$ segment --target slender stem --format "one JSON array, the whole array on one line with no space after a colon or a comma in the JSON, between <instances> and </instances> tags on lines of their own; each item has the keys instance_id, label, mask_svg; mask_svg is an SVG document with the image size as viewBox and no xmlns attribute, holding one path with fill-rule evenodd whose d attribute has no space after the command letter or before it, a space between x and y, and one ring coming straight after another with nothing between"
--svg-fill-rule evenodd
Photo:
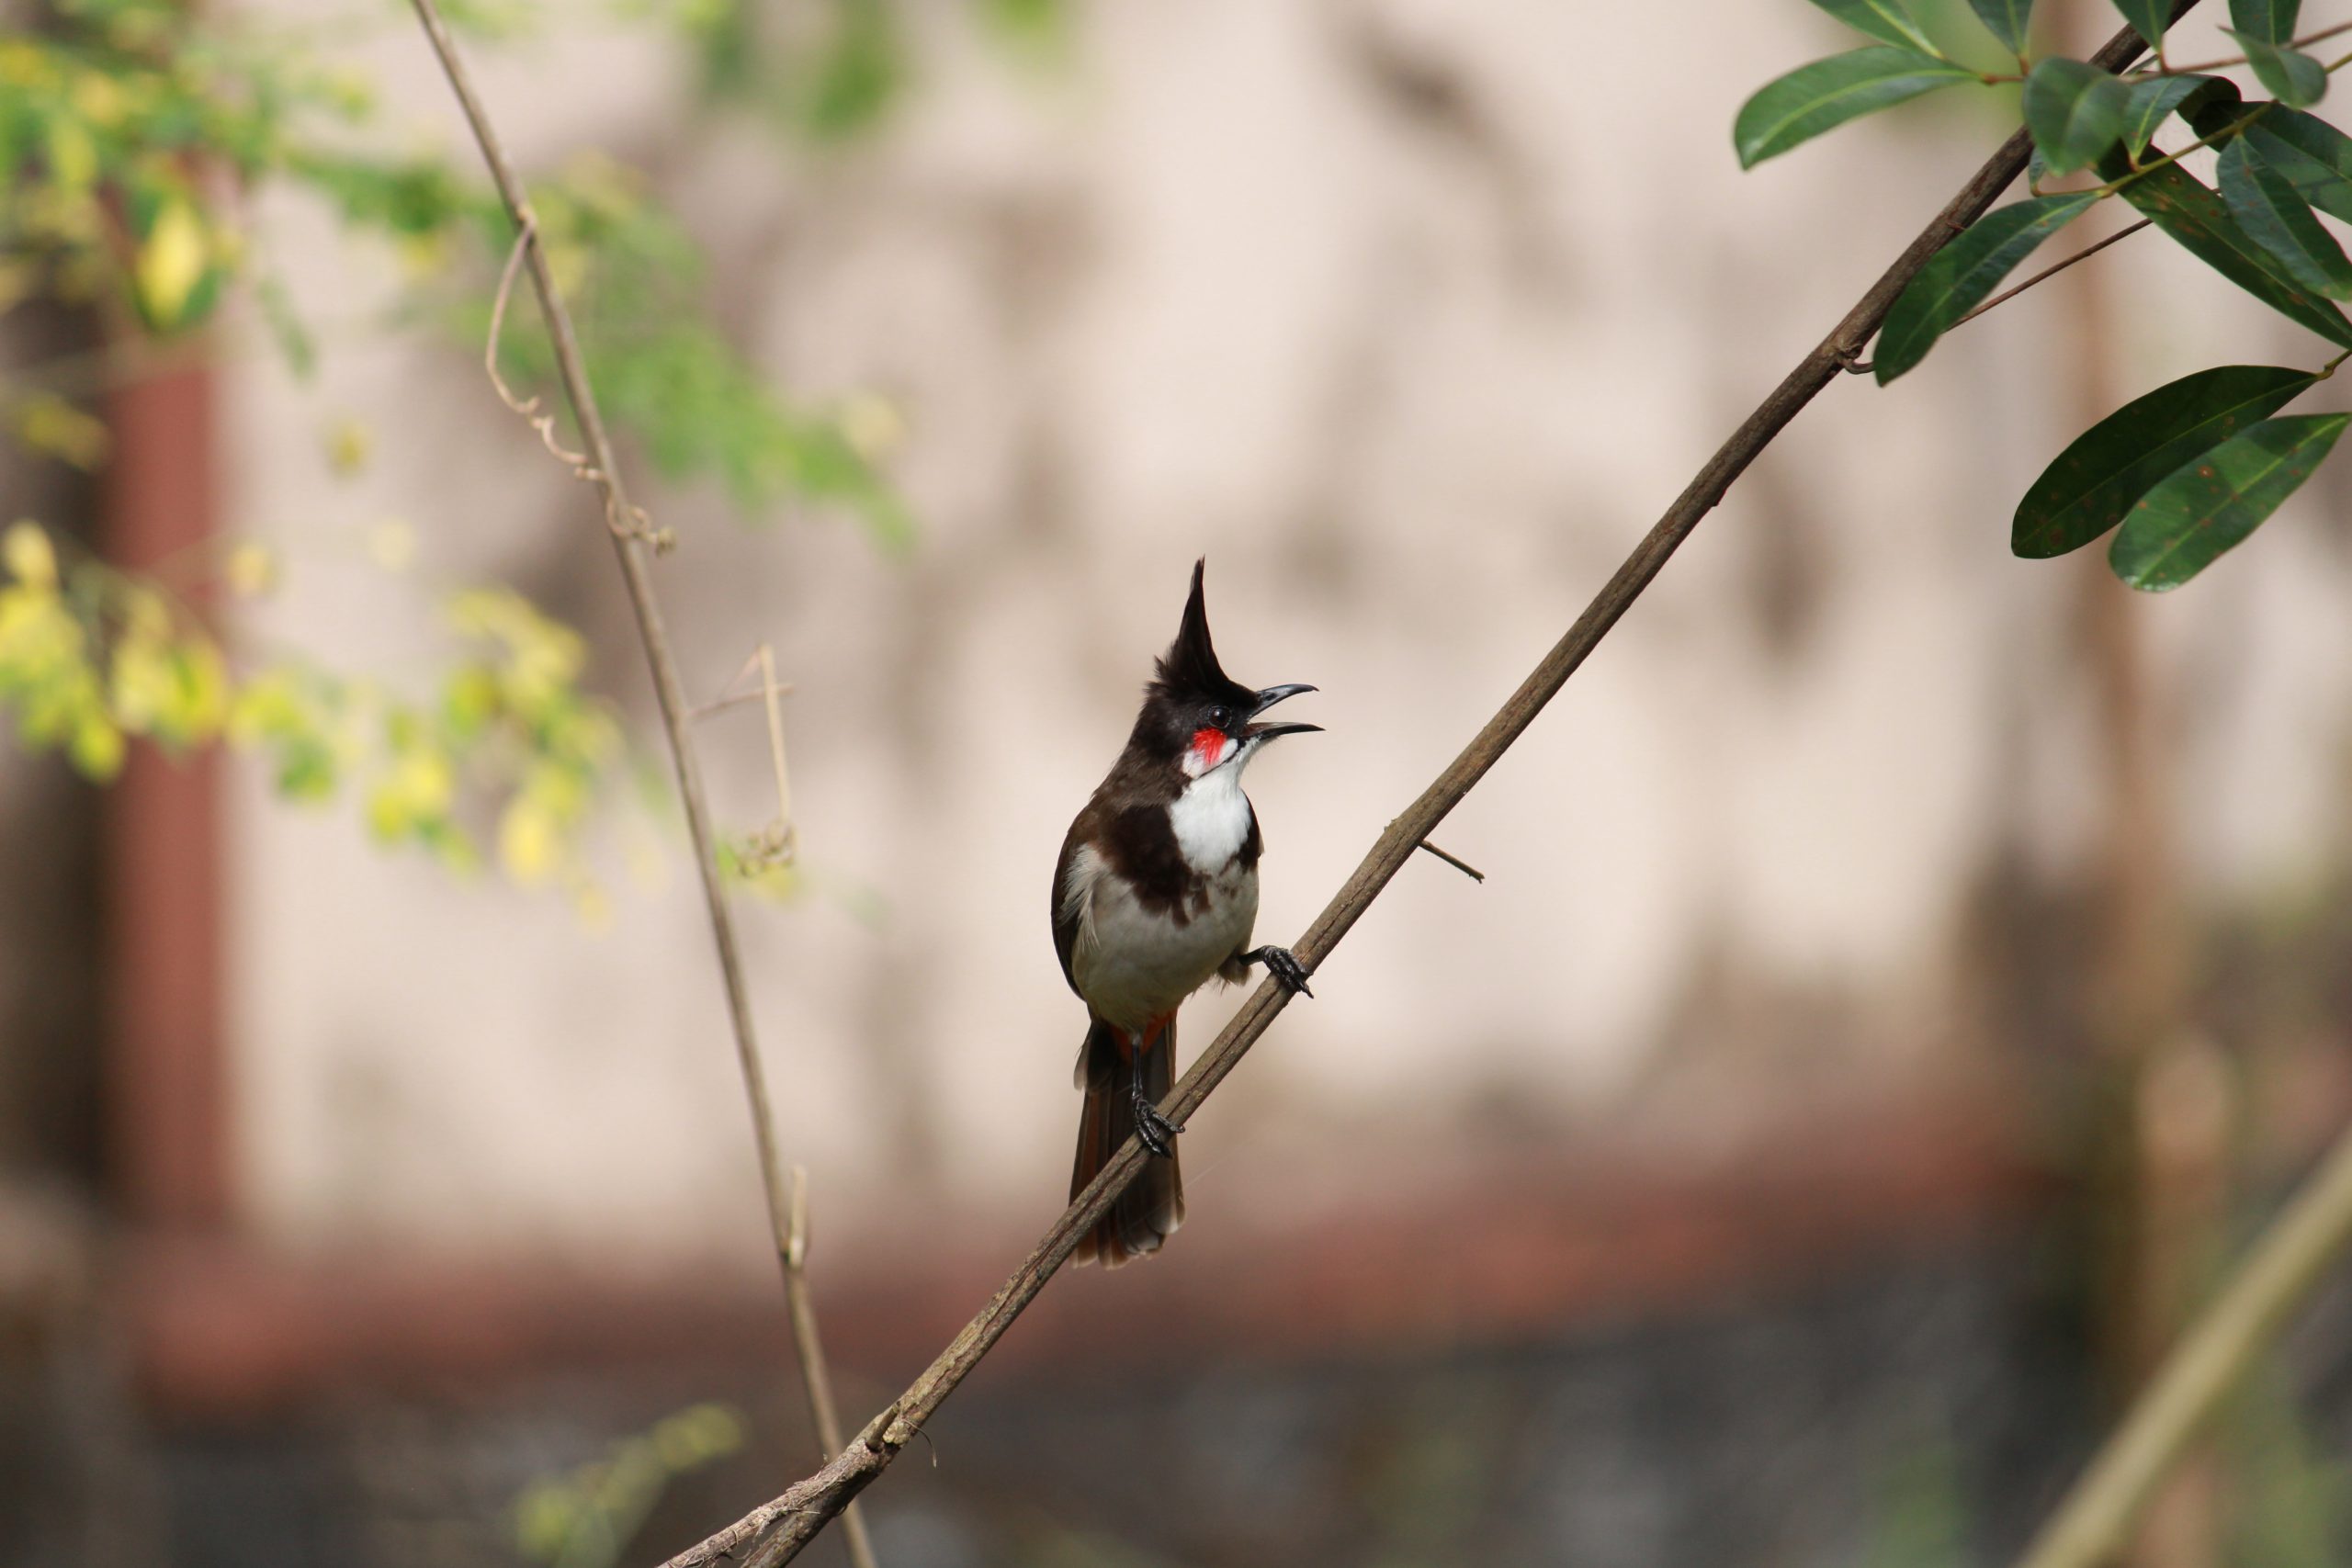
<instances>
[{"instance_id":1,"label":"slender stem","mask_svg":"<svg viewBox=\"0 0 2352 1568\"><path fill-rule=\"evenodd\" d=\"M2026 166L2031 141L2021 130L2013 134L1928 224L1827 335L1800 361L1718 449L1609 580L1574 624L1448 767L1385 829L1355 871L1293 948L1309 969L1319 966L1434 829L1516 741L1736 480L1786 425L1854 359L1903 290L1934 254L1988 209ZM975 1369L1141 1168L1147 1156L1130 1137L986 1304L924 1371L830 1464L667 1562L662 1568L699 1568L764 1536L745 1568L772 1568L795 1557L844 1506L890 1464L957 1385ZM1262 983L1159 1107L1181 1125L1229 1074L1290 999L1283 986ZM2144 48L2136 31L2127 27L2092 58L2110 73L2127 66ZM2192 8L2198 0L2176 0L2175 18Z\"/></svg>"},{"instance_id":2,"label":"slender stem","mask_svg":"<svg viewBox=\"0 0 2352 1568\"><path fill-rule=\"evenodd\" d=\"M2096 254L2151 226L2153 220L2143 219L2031 276L2023 281L1988 299L1953 321L1951 330L1967 322Z\"/></svg>"},{"instance_id":3,"label":"slender stem","mask_svg":"<svg viewBox=\"0 0 2352 1568\"><path fill-rule=\"evenodd\" d=\"M773 772L777 797L779 831L788 837L795 831L780 702L783 687L776 679L772 647L763 640L755 652L761 672ZM800 1196L796 1187L796 1201Z\"/></svg>"},{"instance_id":4,"label":"slender stem","mask_svg":"<svg viewBox=\"0 0 2352 1568\"><path fill-rule=\"evenodd\" d=\"M2135 164L2129 173L2094 189L2098 199L2105 199L2152 173L2177 163L2189 153L2210 146L2236 133L2275 106L2267 101L2253 107L2249 112L2232 120L2228 125L2181 148L2143 164Z\"/></svg>"},{"instance_id":5,"label":"slender stem","mask_svg":"<svg viewBox=\"0 0 2352 1568\"><path fill-rule=\"evenodd\" d=\"M500 197L515 225L566 396L584 441L594 479L605 493L607 525L649 666L678 782L688 832L702 885L727 1006L752 1117L772 1229L791 1305L797 1272L789 1262L792 1231L771 1106L738 942L719 871L709 810L689 728L691 714L650 576L642 513L629 501L601 413L588 379L573 324L537 238L536 219L522 183L475 90L434 0L412 2L484 157ZM831 1403L811 1314L792 1304L797 1346L812 1402ZM821 1438L830 1427L837 1438L838 1418L821 1408L817 1416ZM858 1556L858 1568L873 1568L869 1553ZM561 451L543 430L551 450Z\"/></svg>"},{"instance_id":6,"label":"slender stem","mask_svg":"<svg viewBox=\"0 0 2352 1568\"><path fill-rule=\"evenodd\" d=\"M2200 73L2247 63L2247 56L2241 55L2185 65L2165 65L2160 58L2158 70L2134 73L2135 76L2145 77ZM2352 30L2352 20L2326 28L2290 41L2285 47L2298 50Z\"/></svg>"},{"instance_id":7,"label":"slender stem","mask_svg":"<svg viewBox=\"0 0 2352 1568\"><path fill-rule=\"evenodd\" d=\"M732 709L755 704L763 704L766 700L766 692L757 690L722 697L693 708L689 716L696 719L710 717ZM777 688L779 694L788 694L797 690L792 682L780 682Z\"/></svg>"},{"instance_id":8,"label":"slender stem","mask_svg":"<svg viewBox=\"0 0 2352 1568\"><path fill-rule=\"evenodd\" d=\"M2114 1555L2160 1482L2352 1242L2352 1130L2336 1142L2308 1182L2262 1235L2220 1296L2180 1340L2086 1471L2019 1559L2017 1568L2096 1568Z\"/></svg>"},{"instance_id":9,"label":"slender stem","mask_svg":"<svg viewBox=\"0 0 2352 1568\"><path fill-rule=\"evenodd\" d=\"M824 1456L829 1460L842 1451L842 1433L808 1275L808 1226L806 1171L797 1165L792 1170L787 1241L783 1252L787 1304L811 1413ZM876 1568L876 1560L862 1507L853 1505L842 1512L844 1537L854 1568Z\"/></svg>"},{"instance_id":10,"label":"slender stem","mask_svg":"<svg viewBox=\"0 0 2352 1568\"><path fill-rule=\"evenodd\" d=\"M1967 322L2106 248L2150 226L2153 220L2143 219L2030 276L2018 284L1988 299L1952 322L1947 333ZM1871 360L1857 360L1842 367L1849 374L1868 374L1875 367Z\"/></svg>"}]
</instances>

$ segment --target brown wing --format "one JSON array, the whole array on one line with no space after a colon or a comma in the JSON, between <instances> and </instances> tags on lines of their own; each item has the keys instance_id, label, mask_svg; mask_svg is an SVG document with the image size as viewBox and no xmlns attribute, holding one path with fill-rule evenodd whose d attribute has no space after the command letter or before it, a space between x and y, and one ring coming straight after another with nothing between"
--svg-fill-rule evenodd
<instances>
[{"instance_id":1,"label":"brown wing","mask_svg":"<svg viewBox=\"0 0 2352 1568\"><path fill-rule=\"evenodd\" d=\"M1057 859L1050 900L1053 940L1063 974L1074 995L1077 990L1071 965L1072 954L1083 911L1077 903L1066 899L1067 881L1080 846L1090 837L1098 807L1091 802L1072 823Z\"/></svg>"}]
</instances>

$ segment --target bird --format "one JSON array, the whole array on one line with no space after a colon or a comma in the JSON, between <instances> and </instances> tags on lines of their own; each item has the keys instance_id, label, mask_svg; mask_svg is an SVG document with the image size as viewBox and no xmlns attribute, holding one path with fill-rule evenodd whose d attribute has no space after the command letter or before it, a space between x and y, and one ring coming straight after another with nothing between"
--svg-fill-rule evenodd
<instances>
[{"instance_id":1,"label":"bird","mask_svg":"<svg viewBox=\"0 0 2352 1568\"><path fill-rule=\"evenodd\" d=\"M1250 945L1259 904L1259 863L1265 845L1253 807L1240 787L1243 770L1269 743L1283 736L1321 730L1314 723L1259 723L1268 708L1317 687L1296 682L1252 690L1225 674L1213 646L1204 599L1204 559L1195 561L1178 633L1157 663L1124 750L1068 829L1054 872L1051 929L1064 976L1090 1014L1074 1077L1085 1097L1069 1195L1073 1201L1133 1134L1152 1156L1071 1255L1110 1268L1158 1251L1184 1218L1184 1201L1174 1138L1182 1130L1158 1109L1174 1082L1177 1009L1213 976L1238 984L1259 964L1293 993L1309 995L1307 968L1285 947Z\"/></svg>"}]
</instances>

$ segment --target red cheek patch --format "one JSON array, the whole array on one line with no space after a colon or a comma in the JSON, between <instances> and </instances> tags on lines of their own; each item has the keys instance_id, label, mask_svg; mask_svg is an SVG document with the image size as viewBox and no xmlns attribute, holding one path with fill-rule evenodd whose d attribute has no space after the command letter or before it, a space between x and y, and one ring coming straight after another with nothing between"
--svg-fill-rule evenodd
<instances>
[{"instance_id":1,"label":"red cheek patch","mask_svg":"<svg viewBox=\"0 0 2352 1568\"><path fill-rule=\"evenodd\" d=\"M1217 728L1205 727L1195 730L1192 742L1192 750L1199 761L1200 767L1204 771L1216 765L1222 755L1227 739L1225 732Z\"/></svg>"}]
</instances>

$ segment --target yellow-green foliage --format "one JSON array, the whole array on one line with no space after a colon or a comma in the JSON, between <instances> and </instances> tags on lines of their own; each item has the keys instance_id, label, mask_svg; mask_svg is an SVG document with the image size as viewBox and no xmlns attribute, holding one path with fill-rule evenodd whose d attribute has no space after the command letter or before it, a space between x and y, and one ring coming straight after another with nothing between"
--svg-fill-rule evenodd
<instances>
[{"instance_id":1,"label":"yellow-green foliage","mask_svg":"<svg viewBox=\"0 0 2352 1568\"><path fill-rule=\"evenodd\" d=\"M553 1568L608 1568L617 1562L672 1479L740 1451L747 1434L741 1416L725 1406L705 1403L664 1418L649 1432L617 1443L607 1457L563 1477L534 1483L513 1506L515 1543L525 1556Z\"/></svg>"},{"instance_id":2,"label":"yellow-green foliage","mask_svg":"<svg viewBox=\"0 0 2352 1568\"><path fill-rule=\"evenodd\" d=\"M433 321L478 354L492 290L514 233L458 140L447 153L386 144L369 77L332 57L338 29L272 26L195 10L174 0L56 0L45 28L0 34L0 315L39 298L88 305L159 340L189 333L243 288L292 369L307 378L319 353L303 312L242 216L262 187L291 187L327 206L349 238L391 250L410 293L390 320ZM352 799L379 840L422 849L460 872L494 861L517 884L559 889L593 918L605 904L582 844L627 773L651 772L629 755L615 712L580 685L585 658L579 636L503 588L458 590L441 606L450 653L436 679L407 689L297 651L232 660L216 630L160 585L60 551L40 526L17 523L0 548L0 714L31 749L59 751L91 780L110 780L141 738L172 753L218 742L257 760L288 800ZM573 304L592 375L608 416L665 475L720 482L747 513L800 500L856 515L885 543L908 536L905 510L873 464L901 434L897 410L868 395L821 411L799 404L763 379L705 318L701 252L629 169L589 152L533 187L542 245ZM0 438L86 471L105 465L109 434L85 399L116 373L108 362L30 367L0 386ZM722 871L770 894L794 887L785 825L723 848ZM548 392L552 378L544 333L526 303L510 320L503 351L510 382ZM528 0L444 0L453 24L522 40L538 21ZM220 582L239 598L278 587L277 556L250 542L217 553ZM417 543L403 525L377 525L367 553L387 571L401 571ZM737 6L708 4L658 17L695 47ZM368 462L371 433L345 418L327 444L338 474ZM843 0L835 30L847 38L882 0ZM545 460L518 421L518 460ZM848 74L878 69L844 44Z\"/></svg>"},{"instance_id":3,"label":"yellow-green foliage","mask_svg":"<svg viewBox=\"0 0 2352 1568\"><path fill-rule=\"evenodd\" d=\"M374 93L366 75L312 53L292 32L255 33L169 0L61 0L53 31L0 36L0 312L28 297L117 301L152 334L175 335L207 321L230 289L246 285L290 365L306 375L318 352L300 310L240 220L249 194L272 183L305 189L337 214L347 234L391 245L415 294L406 313L443 322L476 344L514 230L470 163L376 146ZM707 321L703 309L704 268L698 247L650 198L640 178L607 160L587 156L533 190L544 241L582 325L585 353L606 412L669 476L717 479L751 513L798 500L841 508L893 542L909 530L902 506L872 465L879 455L839 409L811 410L776 391ZM30 448L87 468L104 459L104 427L52 387L0 385L0 427ZM543 339L526 310L509 342L519 378L548 383Z\"/></svg>"},{"instance_id":4,"label":"yellow-green foliage","mask_svg":"<svg viewBox=\"0 0 2352 1568\"><path fill-rule=\"evenodd\" d=\"M622 728L609 705L580 686L586 654L579 635L505 588L467 588L446 594L441 614L451 641L448 662L427 694L412 695L378 680L338 676L296 656L236 669L209 628L155 585L85 558L63 567L49 534L22 520L0 532L0 712L14 712L18 737L33 750L61 750L85 776L103 782L119 771L128 738L143 737L174 753L219 740L266 763L280 795L293 801L323 801L348 785L359 798L369 830L383 843L420 846L460 872L482 863L479 840L494 834L500 865L518 885L559 886L590 915L602 911L605 894L588 869L582 840L596 805L612 795L625 759ZM276 575L256 546L229 551L227 578L266 582Z\"/></svg>"}]
</instances>

